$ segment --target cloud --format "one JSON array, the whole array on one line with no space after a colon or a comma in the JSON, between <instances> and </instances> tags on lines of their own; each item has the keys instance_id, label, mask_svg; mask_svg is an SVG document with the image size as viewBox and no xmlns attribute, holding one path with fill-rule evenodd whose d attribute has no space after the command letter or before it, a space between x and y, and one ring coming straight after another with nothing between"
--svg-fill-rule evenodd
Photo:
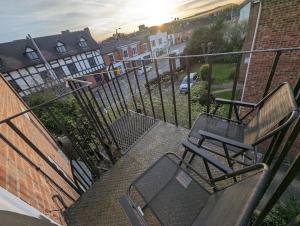
<instances>
[{"instance_id":1,"label":"cloud","mask_svg":"<svg viewBox=\"0 0 300 226\"><path fill-rule=\"evenodd\" d=\"M131 32L137 29L138 24L146 23L154 15L146 8L151 4L157 4L157 8L161 6L161 2L168 2L170 6L165 9L170 11L171 16L175 17L190 13L194 9L201 10L201 7L209 7L219 2L238 1L236 0L160 0L146 2L143 0L113 0L109 1L105 0L22 0L0 0L1 5L0 12L1 27L0 36L0 42L8 41L23 38L29 33L34 37L58 33L63 30L77 30L86 27L90 27L93 35L98 39L112 34L117 27L122 27L122 32Z\"/></svg>"}]
</instances>

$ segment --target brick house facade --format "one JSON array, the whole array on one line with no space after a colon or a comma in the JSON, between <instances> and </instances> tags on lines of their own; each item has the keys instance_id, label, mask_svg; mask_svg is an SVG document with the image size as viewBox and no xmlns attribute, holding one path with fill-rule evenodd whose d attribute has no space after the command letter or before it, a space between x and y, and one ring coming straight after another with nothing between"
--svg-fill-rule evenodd
<instances>
[{"instance_id":1,"label":"brick house facade","mask_svg":"<svg viewBox=\"0 0 300 226\"><path fill-rule=\"evenodd\" d=\"M263 0L261 3L261 13L258 25L257 33L254 46L254 50L265 49L274 49L278 48L299 47L300 45L300 0L294 0L287 1L277 0ZM257 102L262 96L271 70L275 55L275 53L255 53L252 56L248 71L248 74L245 86L244 101ZM300 77L300 64L299 60L300 56L300 51L290 52L282 53L279 60L271 87L271 90L281 83L287 81L293 86ZM250 50L253 38L260 5L259 1L258 3L251 3L251 7L248 24L248 30L243 48L243 50ZM241 81L244 81L247 69L249 58L249 54L244 56L243 56L240 74ZM294 148L293 153L300 149L300 139L298 138Z\"/></svg>"},{"instance_id":2,"label":"brick house facade","mask_svg":"<svg viewBox=\"0 0 300 226\"><path fill-rule=\"evenodd\" d=\"M145 42L143 38L135 37L137 38L121 38L117 40L114 40L100 43L100 47L101 51L104 62L107 67L107 69L112 62L115 69L117 69L116 74L116 76L121 75L125 73L125 69L122 62L118 62L116 61L123 60L136 60L147 59L151 57L151 53L149 45L147 41ZM129 65L125 65L128 66L129 68Z\"/></svg>"},{"instance_id":3,"label":"brick house facade","mask_svg":"<svg viewBox=\"0 0 300 226\"><path fill-rule=\"evenodd\" d=\"M64 220L60 211L54 211L62 208L62 204L54 197L59 195L68 207L79 197L78 193L69 185L63 177L59 175L55 169L50 165L19 135L6 123L0 123L0 189L10 194L15 200L29 204L32 209L39 211L41 216L43 215L48 217L59 224L65 224ZM68 178L71 183L74 183L69 161L60 151L54 140L34 114L29 112L25 114L12 119L15 126L40 150L44 156L57 166L58 169ZM23 111L27 109L27 106L8 82L4 78L0 73L0 88L1 92L0 99L0 121ZM1 209L12 211L13 203L5 202L1 204ZM16 149L8 143L5 139L9 141L14 145ZM1 196L0 201L5 198Z\"/></svg>"}]
</instances>

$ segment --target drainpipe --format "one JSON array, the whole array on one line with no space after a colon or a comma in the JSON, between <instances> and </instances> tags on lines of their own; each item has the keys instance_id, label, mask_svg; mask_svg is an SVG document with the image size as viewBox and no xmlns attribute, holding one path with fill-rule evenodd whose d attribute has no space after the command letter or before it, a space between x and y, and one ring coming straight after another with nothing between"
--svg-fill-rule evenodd
<instances>
[{"instance_id":1,"label":"drainpipe","mask_svg":"<svg viewBox=\"0 0 300 226\"><path fill-rule=\"evenodd\" d=\"M254 33L252 42L250 52L251 50L250 56L249 54L249 59L246 71L245 79L243 87L241 101L243 101L244 100L245 90L247 83L248 76L249 74L249 70L251 62L252 56L253 55L252 52L254 49L256 40L257 32L261 15L262 7L262 1L260 0L256 0L252 2L254 4L259 3L259 8L257 16L256 24Z\"/></svg>"},{"instance_id":2,"label":"drainpipe","mask_svg":"<svg viewBox=\"0 0 300 226\"><path fill-rule=\"evenodd\" d=\"M36 49L40 56L44 62L46 68L50 75L53 80L56 80L57 78L56 74L55 73L52 68L43 55L38 46L34 40L30 35L29 33L27 37L31 40L33 45Z\"/></svg>"}]
</instances>

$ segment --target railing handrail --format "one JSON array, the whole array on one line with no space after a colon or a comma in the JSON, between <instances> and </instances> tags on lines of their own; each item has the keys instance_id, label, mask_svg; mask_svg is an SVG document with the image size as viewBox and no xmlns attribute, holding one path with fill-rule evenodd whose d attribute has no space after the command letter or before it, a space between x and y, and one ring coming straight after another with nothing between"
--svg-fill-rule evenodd
<instances>
[{"instance_id":1,"label":"railing handrail","mask_svg":"<svg viewBox=\"0 0 300 226\"><path fill-rule=\"evenodd\" d=\"M145 59L135 59L119 60L115 60L115 62L130 62L135 61L133 62L139 61L152 60L171 59L181 59L199 57L219 56L239 55L241 54L258 53L275 52L279 51L284 52L292 51L296 51L300 50L300 47L291 47L287 48L281 48L261 49L257 49L252 51L248 50L242 51L224 52L218 53L208 53L204 54L188 55L179 55L171 56L153 57Z\"/></svg>"},{"instance_id":2,"label":"railing handrail","mask_svg":"<svg viewBox=\"0 0 300 226\"><path fill-rule=\"evenodd\" d=\"M60 99L73 93L77 91L85 88L92 84L91 82L83 81L84 80L72 79L67 79L64 81L74 81L82 83L86 84L85 85L80 87L73 90L60 95L60 96L53 98L48 101L45 102L41 104L36 105L25 110L14 115L8 117L2 120L0 120L0 124L4 123L22 115L32 111L34 110L50 104L55 101Z\"/></svg>"}]
</instances>

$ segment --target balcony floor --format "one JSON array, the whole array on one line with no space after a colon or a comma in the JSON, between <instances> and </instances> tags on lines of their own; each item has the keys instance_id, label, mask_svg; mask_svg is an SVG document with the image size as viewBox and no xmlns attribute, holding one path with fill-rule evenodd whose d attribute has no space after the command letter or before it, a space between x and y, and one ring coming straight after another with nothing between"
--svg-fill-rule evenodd
<instances>
[{"instance_id":1,"label":"balcony floor","mask_svg":"<svg viewBox=\"0 0 300 226\"><path fill-rule=\"evenodd\" d=\"M181 143L187 136L189 130L182 128L178 128L171 124L158 121L142 138L138 140L136 144L132 146L128 153L125 155L105 174L84 194L68 209L65 212L66 219L70 225L103 225L107 226L112 225L116 226L121 225L121 226L130 225L118 201L121 196L125 195L128 187L131 182L151 164L165 153L168 152L173 152L181 155L183 151ZM199 165L198 170L204 170L197 162L197 157L193 163L193 165Z\"/></svg>"}]
</instances>

